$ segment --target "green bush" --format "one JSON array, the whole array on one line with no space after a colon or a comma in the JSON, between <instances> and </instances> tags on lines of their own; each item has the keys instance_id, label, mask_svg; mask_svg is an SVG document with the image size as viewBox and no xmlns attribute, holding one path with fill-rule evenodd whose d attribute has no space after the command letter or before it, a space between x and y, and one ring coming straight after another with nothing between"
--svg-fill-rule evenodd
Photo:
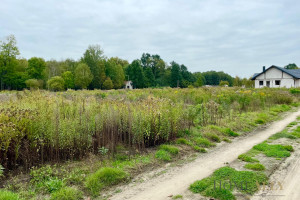
<instances>
[{"instance_id":1,"label":"green bush","mask_svg":"<svg viewBox=\"0 0 300 200\"><path fill-rule=\"evenodd\" d=\"M52 193L57 191L61 189L64 186L64 182L61 180L57 178L51 178L51 179L45 182L46 187L48 191L48 192Z\"/></svg>"},{"instance_id":2,"label":"green bush","mask_svg":"<svg viewBox=\"0 0 300 200\"><path fill-rule=\"evenodd\" d=\"M94 173L87 177L85 184L88 189L92 194L96 196L100 192L103 187L108 186L114 185L119 183L125 180L128 176L122 169L112 168L106 167L100 169Z\"/></svg>"},{"instance_id":3,"label":"green bush","mask_svg":"<svg viewBox=\"0 0 300 200\"><path fill-rule=\"evenodd\" d=\"M179 149L176 147L172 145L160 145L160 150L164 150L172 154L173 155L177 155L179 153Z\"/></svg>"},{"instance_id":4,"label":"green bush","mask_svg":"<svg viewBox=\"0 0 300 200\"><path fill-rule=\"evenodd\" d=\"M10 191L6 190L0 189L0 200L20 200L20 199L19 195Z\"/></svg>"},{"instance_id":5,"label":"green bush","mask_svg":"<svg viewBox=\"0 0 300 200\"><path fill-rule=\"evenodd\" d=\"M264 165L263 165L259 163L249 163L244 166L245 168L257 171L261 171L265 170L265 169Z\"/></svg>"},{"instance_id":6,"label":"green bush","mask_svg":"<svg viewBox=\"0 0 300 200\"><path fill-rule=\"evenodd\" d=\"M83 199L83 194L82 192L70 187L65 187L57 191L52 194L50 200L79 200Z\"/></svg>"},{"instance_id":7,"label":"green bush","mask_svg":"<svg viewBox=\"0 0 300 200\"><path fill-rule=\"evenodd\" d=\"M65 84L64 79L60 76L55 76L53 77L52 77L47 81L48 87L50 90L55 91L63 91L65 88Z\"/></svg>"},{"instance_id":8,"label":"green bush","mask_svg":"<svg viewBox=\"0 0 300 200\"><path fill-rule=\"evenodd\" d=\"M296 88L292 88L291 90L290 88L290 93L293 94L300 94L300 89Z\"/></svg>"},{"instance_id":9,"label":"green bush","mask_svg":"<svg viewBox=\"0 0 300 200\"><path fill-rule=\"evenodd\" d=\"M156 158L160 160L167 161L171 161L172 159L172 158L169 152L168 152L164 150L158 150L155 155L155 159Z\"/></svg>"}]
</instances>

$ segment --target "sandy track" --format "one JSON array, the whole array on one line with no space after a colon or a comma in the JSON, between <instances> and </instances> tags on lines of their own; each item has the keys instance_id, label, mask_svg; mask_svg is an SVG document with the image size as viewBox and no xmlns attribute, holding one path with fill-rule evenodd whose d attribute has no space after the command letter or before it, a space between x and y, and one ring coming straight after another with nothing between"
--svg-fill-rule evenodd
<instances>
[{"instance_id":1,"label":"sandy track","mask_svg":"<svg viewBox=\"0 0 300 200\"><path fill-rule=\"evenodd\" d=\"M272 174L270 178L270 182L274 183L273 191L269 188L266 192L258 192L261 194L258 194L251 199L254 200L299 200L300 198L300 147L298 146L297 146L294 153L284 161L284 163L280 165L279 169L276 170L274 174ZM280 183L282 187L279 186L278 182L281 182Z\"/></svg>"},{"instance_id":2,"label":"sandy track","mask_svg":"<svg viewBox=\"0 0 300 200\"><path fill-rule=\"evenodd\" d=\"M166 173L163 177L159 176L152 179L147 182L140 183L132 187L123 188L123 192L114 195L110 200L122 200L126 199L135 200L161 200L170 199L169 195L183 194L188 188L190 184L197 180L207 177L215 170L223 166L227 162L229 163L235 160L239 155L248 151L255 145L265 140L270 136L284 129L288 124L296 119L296 117L300 115L300 110L290 114L280 121L274 122L268 126L265 130L254 132L244 137L240 137L236 139L231 143L225 144L220 147L215 148L212 152L205 154L194 161L174 170Z\"/></svg>"}]
</instances>

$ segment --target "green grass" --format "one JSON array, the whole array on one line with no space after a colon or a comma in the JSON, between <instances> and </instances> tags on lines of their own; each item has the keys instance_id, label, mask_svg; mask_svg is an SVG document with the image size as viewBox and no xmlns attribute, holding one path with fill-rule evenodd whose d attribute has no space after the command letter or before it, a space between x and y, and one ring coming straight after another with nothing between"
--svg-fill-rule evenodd
<instances>
[{"instance_id":1,"label":"green grass","mask_svg":"<svg viewBox=\"0 0 300 200\"><path fill-rule=\"evenodd\" d=\"M187 139L183 138L180 138L176 139L176 144L180 144L189 145L191 144Z\"/></svg>"},{"instance_id":2,"label":"green grass","mask_svg":"<svg viewBox=\"0 0 300 200\"><path fill-rule=\"evenodd\" d=\"M21 200L21 199L18 194L12 192L7 190L0 189L0 200Z\"/></svg>"},{"instance_id":3,"label":"green grass","mask_svg":"<svg viewBox=\"0 0 300 200\"><path fill-rule=\"evenodd\" d=\"M252 148L258 150L264 153L266 156L271 157L280 158L289 157L290 155L290 151L294 151L293 150L292 146L287 146L276 144L274 145L268 144L265 142L262 143L257 145L256 145Z\"/></svg>"},{"instance_id":4,"label":"green grass","mask_svg":"<svg viewBox=\"0 0 300 200\"><path fill-rule=\"evenodd\" d=\"M172 145L160 145L159 149L162 150L166 151L172 154L173 155L177 155L179 153L179 149L176 147Z\"/></svg>"},{"instance_id":5,"label":"green grass","mask_svg":"<svg viewBox=\"0 0 300 200\"><path fill-rule=\"evenodd\" d=\"M261 171L265 170L265 166L259 163L247 163L244 167L247 169L249 169L257 171Z\"/></svg>"},{"instance_id":6,"label":"green grass","mask_svg":"<svg viewBox=\"0 0 300 200\"><path fill-rule=\"evenodd\" d=\"M202 153L206 153L208 151L206 149L201 147L195 146L193 146L193 148L194 150Z\"/></svg>"},{"instance_id":7,"label":"green grass","mask_svg":"<svg viewBox=\"0 0 300 200\"><path fill-rule=\"evenodd\" d=\"M274 140L276 140L280 138L281 138L296 139L297 137L291 134L290 135L287 131L284 131L277 133L273 135L270 137L269 138L269 139Z\"/></svg>"},{"instance_id":8,"label":"green grass","mask_svg":"<svg viewBox=\"0 0 300 200\"><path fill-rule=\"evenodd\" d=\"M242 160L242 161L254 163L255 162L260 162L258 160L253 158L247 154L242 154L238 156L238 159Z\"/></svg>"},{"instance_id":9,"label":"green grass","mask_svg":"<svg viewBox=\"0 0 300 200\"><path fill-rule=\"evenodd\" d=\"M171 198L173 199L183 199L183 196L181 195L176 195Z\"/></svg>"},{"instance_id":10,"label":"green grass","mask_svg":"<svg viewBox=\"0 0 300 200\"><path fill-rule=\"evenodd\" d=\"M207 148L215 146L216 145L208 140L209 139L199 137L194 139L196 144L201 147Z\"/></svg>"},{"instance_id":11,"label":"green grass","mask_svg":"<svg viewBox=\"0 0 300 200\"><path fill-rule=\"evenodd\" d=\"M190 185L189 189L194 193L199 193L204 196L216 198L222 200L232 200L236 198L232 193L233 190L236 189L243 193L254 194L258 189L256 183L257 182L260 184L266 183L268 178L265 174L261 172L247 171L238 171L230 167L223 167L215 171L211 176L210 176L201 180L197 181ZM240 186L244 183L244 190L241 190L241 188L236 188ZM218 186L221 180L222 186L222 190ZM235 186L230 188L230 183ZM247 183L247 188L245 188L245 183Z\"/></svg>"},{"instance_id":12,"label":"green grass","mask_svg":"<svg viewBox=\"0 0 300 200\"><path fill-rule=\"evenodd\" d=\"M121 169L105 167L100 169L94 173L88 176L85 183L86 188L95 196L97 196L103 187L108 186L114 185L123 181L127 179L128 175L128 174Z\"/></svg>"},{"instance_id":13,"label":"green grass","mask_svg":"<svg viewBox=\"0 0 300 200\"><path fill-rule=\"evenodd\" d=\"M79 200L83 199L83 194L82 192L70 187L65 187L61 189L52 194L50 200Z\"/></svg>"},{"instance_id":14,"label":"green grass","mask_svg":"<svg viewBox=\"0 0 300 200\"><path fill-rule=\"evenodd\" d=\"M160 160L167 161L171 161L172 159L172 157L170 153L164 150L158 150L155 154L155 158L159 159Z\"/></svg>"},{"instance_id":15,"label":"green grass","mask_svg":"<svg viewBox=\"0 0 300 200\"><path fill-rule=\"evenodd\" d=\"M221 141L220 137L218 135L211 133L205 133L204 136L210 140L214 142L220 143Z\"/></svg>"}]
</instances>

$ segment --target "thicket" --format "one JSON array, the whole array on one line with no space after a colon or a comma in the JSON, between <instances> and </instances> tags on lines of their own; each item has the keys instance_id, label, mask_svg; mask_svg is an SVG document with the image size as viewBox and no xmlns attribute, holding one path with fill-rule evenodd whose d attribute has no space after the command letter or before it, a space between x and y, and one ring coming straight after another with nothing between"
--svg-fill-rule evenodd
<instances>
[{"instance_id":1,"label":"thicket","mask_svg":"<svg viewBox=\"0 0 300 200\"><path fill-rule=\"evenodd\" d=\"M164 89L149 89L128 91L124 90L114 91L71 91L54 93L45 91L1 92L0 97L0 164L6 169L13 169L19 166L23 166L27 169L33 166L50 161L57 161L82 158L89 153L99 154L104 149L108 149L108 153L115 153L118 143L134 150L142 150L148 147L174 140L187 130L194 126L204 127L208 125L222 126L225 120L229 121L242 117L245 112L264 110L279 104L293 104L295 97L286 89L258 89L246 90L239 88L212 88L190 89L176 89L166 88ZM229 136L237 134L229 129L214 129ZM220 142L219 138L213 133L207 134L212 141ZM199 138L199 145L204 146L209 145L205 139ZM279 106L276 111L284 110L285 106ZM214 131L213 126L209 127Z\"/></svg>"}]
</instances>

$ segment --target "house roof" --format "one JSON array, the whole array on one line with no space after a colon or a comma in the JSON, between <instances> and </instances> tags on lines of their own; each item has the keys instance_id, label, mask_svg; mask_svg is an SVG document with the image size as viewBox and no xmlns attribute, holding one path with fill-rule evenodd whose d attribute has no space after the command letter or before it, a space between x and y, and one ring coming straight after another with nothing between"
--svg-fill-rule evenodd
<instances>
[{"instance_id":1,"label":"house roof","mask_svg":"<svg viewBox=\"0 0 300 200\"><path fill-rule=\"evenodd\" d=\"M275 68L288 74L295 78L300 79L300 69L287 69L283 68L273 65L264 71L266 72L267 71L272 68ZM256 78L257 77L262 74L264 73L264 72L260 72L262 73L255 73L251 79L251 80L255 80Z\"/></svg>"}]
</instances>

